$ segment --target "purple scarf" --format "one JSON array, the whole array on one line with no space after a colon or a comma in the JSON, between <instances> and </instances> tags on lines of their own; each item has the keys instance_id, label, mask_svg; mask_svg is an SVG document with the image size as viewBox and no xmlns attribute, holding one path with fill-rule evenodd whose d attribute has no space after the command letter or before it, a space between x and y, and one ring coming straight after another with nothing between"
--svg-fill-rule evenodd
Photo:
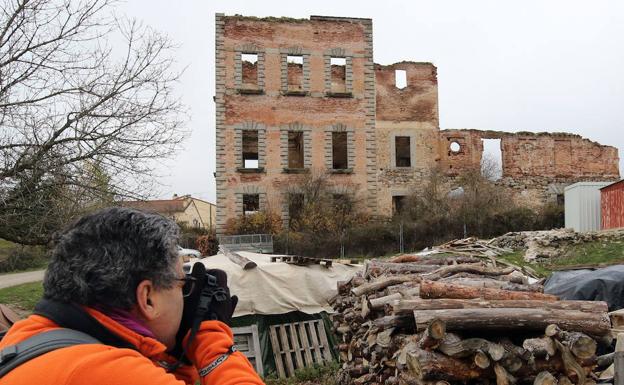
<instances>
[{"instance_id":1,"label":"purple scarf","mask_svg":"<svg viewBox=\"0 0 624 385\"><path fill-rule=\"evenodd\" d=\"M131 313L129 311L117 308L112 308L106 307L99 305L93 306L93 308L99 311L123 326L143 336L154 338L156 338L152 331L139 319Z\"/></svg>"}]
</instances>

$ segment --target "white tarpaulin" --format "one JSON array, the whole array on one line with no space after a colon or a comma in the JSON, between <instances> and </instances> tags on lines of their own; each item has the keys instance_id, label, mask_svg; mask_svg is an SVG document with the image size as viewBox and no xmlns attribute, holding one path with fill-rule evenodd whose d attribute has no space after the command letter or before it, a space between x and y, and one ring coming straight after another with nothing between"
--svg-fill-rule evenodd
<instances>
[{"instance_id":1,"label":"white tarpaulin","mask_svg":"<svg viewBox=\"0 0 624 385\"><path fill-rule=\"evenodd\" d=\"M271 255L246 252L237 252L241 255L248 258L257 264L256 268L244 270L238 265L232 262L224 255L220 254L198 260L205 265L207 269L222 269L228 274L228 285L232 295L237 295L239 299L234 315L236 317L252 314L266 315L287 313L293 311L299 311L310 314L333 311L328 302L337 292L337 282L347 280L363 267L359 265L347 265L335 263L329 269L318 265L299 266L280 262L270 262Z\"/></svg>"}]
</instances>

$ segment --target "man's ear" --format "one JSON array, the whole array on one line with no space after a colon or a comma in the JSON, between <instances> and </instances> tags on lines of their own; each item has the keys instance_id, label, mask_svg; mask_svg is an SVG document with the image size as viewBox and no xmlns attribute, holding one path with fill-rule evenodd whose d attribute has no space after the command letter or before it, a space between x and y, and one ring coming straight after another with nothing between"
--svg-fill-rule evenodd
<instances>
[{"instance_id":1,"label":"man's ear","mask_svg":"<svg viewBox=\"0 0 624 385\"><path fill-rule=\"evenodd\" d=\"M140 316L147 320L151 320L157 317L158 313L154 305L155 299L153 298L155 293L153 283L149 280L142 280L138 285L136 289L137 309Z\"/></svg>"}]
</instances>

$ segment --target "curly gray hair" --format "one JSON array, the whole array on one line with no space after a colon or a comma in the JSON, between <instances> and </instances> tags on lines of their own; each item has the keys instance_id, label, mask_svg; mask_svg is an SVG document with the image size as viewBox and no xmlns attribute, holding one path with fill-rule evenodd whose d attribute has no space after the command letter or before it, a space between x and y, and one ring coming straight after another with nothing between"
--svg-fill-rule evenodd
<instances>
[{"instance_id":1,"label":"curly gray hair","mask_svg":"<svg viewBox=\"0 0 624 385\"><path fill-rule=\"evenodd\" d=\"M134 209L117 207L104 209L82 217L57 237L54 248L51 253L51 260L44 277L44 298L83 305L102 305L129 310L136 302L136 287L142 280L150 279L157 288L167 288L172 287L177 277L175 269L178 258L177 247L179 228L174 222L156 213L150 213Z\"/></svg>"}]
</instances>

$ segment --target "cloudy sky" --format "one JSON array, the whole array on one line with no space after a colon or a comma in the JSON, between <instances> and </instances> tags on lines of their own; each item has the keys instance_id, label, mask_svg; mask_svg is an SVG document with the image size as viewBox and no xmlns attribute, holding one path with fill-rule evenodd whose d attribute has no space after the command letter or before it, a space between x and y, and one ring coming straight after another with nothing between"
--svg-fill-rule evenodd
<instances>
[{"instance_id":1,"label":"cloudy sky","mask_svg":"<svg viewBox=\"0 0 624 385\"><path fill-rule=\"evenodd\" d=\"M177 58L180 68L187 67L178 89L191 112L189 128L192 132L182 153L159 167L161 187L154 197L168 198L172 193L189 194L215 202L214 115L214 14L219 11L228 15L307 17L317 15L373 18L375 63L388 64L404 60L433 62L438 67L440 128L468 128L510 131L563 131L579 134L592 140L617 147L624 155L624 1L528 0L521 1L443 0L377 1L325 0L305 1L169 0L129 0L120 7L120 11L166 33L180 45Z\"/></svg>"}]
</instances>

